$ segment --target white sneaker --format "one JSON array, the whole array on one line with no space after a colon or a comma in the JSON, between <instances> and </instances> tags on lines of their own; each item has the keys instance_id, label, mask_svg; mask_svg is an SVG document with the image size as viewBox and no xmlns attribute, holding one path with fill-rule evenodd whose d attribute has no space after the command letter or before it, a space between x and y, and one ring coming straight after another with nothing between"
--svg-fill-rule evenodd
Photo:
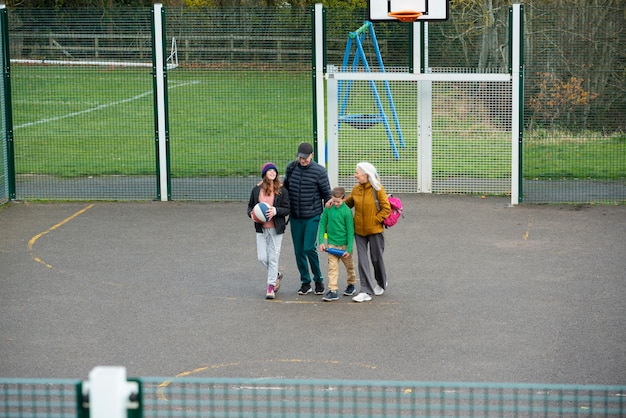
<instances>
[{"instance_id":1,"label":"white sneaker","mask_svg":"<svg viewBox=\"0 0 626 418\"><path fill-rule=\"evenodd\" d=\"M374 294L377 296L379 296L383 294L384 293L384 289L377 284L374 289Z\"/></svg>"},{"instance_id":2,"label":"white sneaker","mask_svg":"<svg viewBox=\"0 0 626 418\"><path fill-rule=\"evenodd\" d=\"M351 299L355 302L359 302L370 301L372 300L372 297L366 293L362 292L356 296Z\"/></svg>"}]
</instances>

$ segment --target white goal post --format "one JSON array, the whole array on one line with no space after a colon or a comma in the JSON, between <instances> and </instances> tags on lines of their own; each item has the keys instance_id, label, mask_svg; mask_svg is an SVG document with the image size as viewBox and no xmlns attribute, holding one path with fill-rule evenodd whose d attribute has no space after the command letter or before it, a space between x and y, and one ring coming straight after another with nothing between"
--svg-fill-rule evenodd
<instances>
[{"instance_id":1,"label":"white goal post","mask_svg":"<svg viewBox=\"0 0 626 418\"><path fill-rule=\"evenodd\" d=\"M52 59L15 59L11 58L11 63L21 64L38 65L74 66L94 66L117 67L151 67L153 66L152 62L138 62L124 61L102 60L90 60L70 59L66 60ZM170 53L167 59L167 69L170 70L178 67L178 55L176 38L173 37L171 41Z\"/></svg>"}]
</instances>

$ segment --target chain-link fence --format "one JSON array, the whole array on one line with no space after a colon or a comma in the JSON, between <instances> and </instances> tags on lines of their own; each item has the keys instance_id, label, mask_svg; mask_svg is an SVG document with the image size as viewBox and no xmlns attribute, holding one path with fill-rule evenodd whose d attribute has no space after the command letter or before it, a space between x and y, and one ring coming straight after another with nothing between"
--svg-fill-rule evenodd
<instances>
[{"instance_id":1,"label":"chain-link fence","mask_svg":"<svg viewBox=\"0 0 626 418\"><path fill-rule=\"evenodd\" d=\"M582 417L622 417L626 407L624 399L626 390L623 386L459 383L418 382L320 381L269 379L149 378L136 379L140 389L127 404L129 417L220 417L281 417L322 416L326 417L395 416L456 417L460 416L485 417L571 416ZM80 417L89 416L91 398L88 387L79 381L52 379L0 379L0 411L3 417Z\"/></svg>"},{"instance_id":2,"label":"chain-link fence","mask_svg":"<svg viewBox=\"0 0 626 418\"><path fill-rule=\"evenodd\" d=\"M97 10L9 10L9 27L16 186L16 199L153 199L158 195L151 36L151 8ZM315 140L315 114L312 94L314 82L312 9L287 7L268 8L202 9L169 7L166 11L167 52L170 64L168 74L169 157L172 199L245 200L258 178L261 163L272 160L282 169L293 159L298 142ZM596 6L574 0L554 5L525 2L525 76L521 198L523 202L622 202L626 200L626 98L624 78L626 36L623 5ZM511 163L502 158L508 146L498 136L506 126L509 98L501 88L443 83L435 85L433 129L447 132L433 143L433 193L507 193L506 187L482 188L484 174L471 161L490 167L489 172L505 172ZM452 3L449 21L428 23L426 72L509 72L507 5L490 10L458 8ZM334 8L325 11L325 63L339 66L345 53L347 35L367 19L367 9L341 10ZM411 71L411 25L387 22L375 24L382 59L386 67ZM418 121L409 121L403 161L403 180L391 182L390 192L408 191L393 185L413 184L419 157L409 135ZM351 158L390 155L388 134L382 129L376 142L344 143ZM377 166L384 175L395 159L382 159ZM404 106L403 114L416 115L414 107ZM509 180L507 176L488 174L488 178ZM352 169L352 159L342 163Z\"/></svg>"},{"instance_id":3,"label":"chain-link fence","mask_svg":"<svg viewBox=\"0 0 626 418\"><path fill-rule=\"evenodd\" d=\"M570 202L593 203L626 201L626 82L624 69L626 64L626 7L623 2L606 2L594 5L583 1L572 1L555 8L552 4L532 3L526 7L526 57L524 110L525 114L525 127L523 151L523 202Z\"/></svg>"},{"instance_id":4,"label":"chain-link fence","mask_svg":"<svg viewBox=\"0 0 626 418\"><path fill-rule=\"evenodd\" d=\"M54 199L151 199L156 195L155 157L151 63L151 9L116 10L70 10L60 13L50 9L12 10L9 15L11 44L16 173L17 183L16 198L21 199L33 198Z\"/></svg>"}]
</instances>

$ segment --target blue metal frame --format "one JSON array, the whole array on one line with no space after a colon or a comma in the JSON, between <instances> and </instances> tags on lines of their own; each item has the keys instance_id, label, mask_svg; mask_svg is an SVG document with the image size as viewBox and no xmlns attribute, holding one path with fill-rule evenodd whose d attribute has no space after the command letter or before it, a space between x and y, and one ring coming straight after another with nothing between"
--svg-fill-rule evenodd
<instances>
[{"instance_id":1,"label":"blue metal frame","mask_svg":"<svg viewBox=\"0 0 626 418\"><path fill-rule=\"evenodd\" d=\"M383 122L394 155L398 160L400 157L388 119L383 107L375 82L371 79L369 82L379 112L378 115L346 115L346 111L350 90L353 80L349 80L344 91L343 80L340 80L338 85L340 102L340 111L338 117L338 129L342 128L340 123L345 122L358 129L366 129L378 123ZM349 33L348 39L342 65L342 72L348 71L348 66L352 50L353 42L356 46L355 54L352 62L351 71L355 73L360 62L367 72L371 72L363 47L364 42L368 33L370 34L376 57L381 72L385 72L381 54L377 41L373 25L370 21L366 21L358 30ZM384 79L384 84L389 105L392 113L399 142L402 148L405 146L400 126L388 81Z\"/></svg>"}]
</instances>

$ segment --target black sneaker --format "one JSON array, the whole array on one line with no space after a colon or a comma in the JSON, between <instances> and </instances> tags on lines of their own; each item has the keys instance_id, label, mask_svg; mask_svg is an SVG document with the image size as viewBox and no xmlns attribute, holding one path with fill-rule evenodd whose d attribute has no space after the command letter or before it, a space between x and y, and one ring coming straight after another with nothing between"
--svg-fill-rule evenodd
<instances>
[{"instance_id":1,"label":"black sneaker","mask_svg":"<svg viewBox=\"0 0 626 418\"><path fill-rule=\"evenodd\" d=\"M324 287L323 282L315 282L315 294L318 295L323 295L324 293Z\"/></svg>"},{"instance_id":2,"label":"black sneaker","mask_svg":"<svg viewBox=\"0 0 626 418\"><path fill-rule=\"evenodd\" d=\"M356 289L354 285L350 284L346 289L343 294L343 295L347 296L351 296L355 294L356 293Z\"/></svg>"},{"instance_id":3,"label":"black sneaker","mask_svg":"<svg viewBox=\"0 0 626 418\"><path fill-rule=\"evenodd\" d=\"M338 293L335 291L333 291L329 290L324 296L322 299L325 301L333 301L338 300Z\"/></svg>"},{"instance_id":4,"label":"black sneaker","mask_svg":"<svg viewBox=\"0 0 626 418\"><path fill-rule=\"evenodd\" d=\"M304 284L303 283L301 287L298 291L298 294L301 295L305 295L311 292L312 290L311 285L308 283Z\"/></svg>"}]
</instances>

